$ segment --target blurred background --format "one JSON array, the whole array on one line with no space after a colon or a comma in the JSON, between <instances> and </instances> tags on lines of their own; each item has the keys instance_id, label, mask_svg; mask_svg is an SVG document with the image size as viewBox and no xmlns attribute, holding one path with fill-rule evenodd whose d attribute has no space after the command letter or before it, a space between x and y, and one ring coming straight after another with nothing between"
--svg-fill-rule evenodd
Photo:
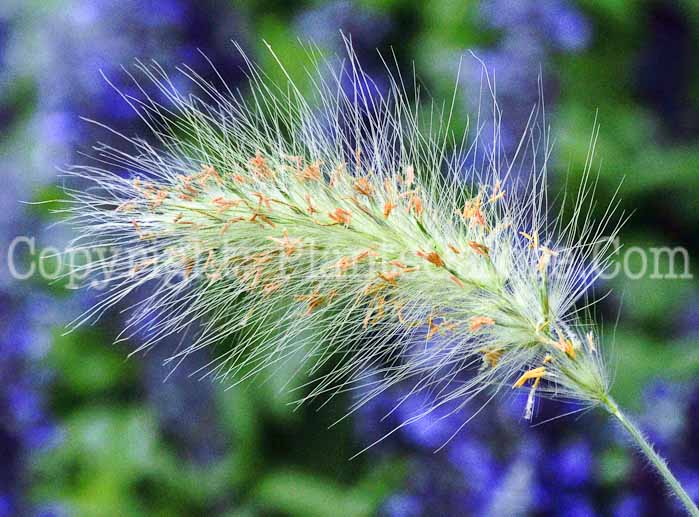
<instances>
[{"instance_id":1,"label":"blurred background","mask_svg":"<svg viewBox=\"0 0 699 517\"><path fill-rule=\"evenodd\" d=\"M596 116L601 127L597 147L600 208L619 186L624 209L635 213L623 229L617 263L631 273L609 279L600 287L615 290L597 309L617 366L613 395L633 413L695 499L699 499L699 290L696 263L690 260L688 272L678 254L674 279L667 259L654 274L649 247L683 247L693 260L699 248L699 4L693 0L431 0L283 1L166 0L3 0L0 5L0 245L0 515L170 515L387 516L480 515L651 516L680 514L657 479L600 412L577 414L534 426L522 419L524 401L517 396L489 406L439 454L432 453L463 421L452 417L410 425L353 461L347 458L402 422L400 411L380 421L399 393L388 394L329 431L326 427L347 411L348 400L337 400L320 411L310 407L294 412L273 382L232 390L187 376L208 358L192 356L171 375L161 364L171 349L165 344L147 353L127 358L138 342L112 344L124 319L117 309L99 323L64 336L65 325L91 304L91 293L34 277L18 281L10 272L43 267L47 277L61 268L53 259L38 260L38 250L51 246L63 250L72 236L52 212L57 203L24 204L19 201L48 201L62 198L57 168L77 161L103 133L78 118L97 119L127 134L146 134L138 118L101 77L100 70L126 92L132 87L120 66L154 58L170 71L181 62L212 75L197 49L203 50L231 86L246 89L233 39L272 76L278 73L262 41L267 40L287 64L308 62L297 41L313 40L325 53L343 52L339 28L349 35L368 73L380 77L382 66L375 49L394 50L403 71L412 69L435 98L450 98L459 57L473 49L495 75L504 120L503 145L511 152L538 95L537 78L541 73L555 142L549 180L558 187L581 176ZM467 79L481 73L477 61L464 60L460 114L474 109ZM537 425L573 408L545 402L538 407ZM8 254L17 236L33 236L37 252L25 241Z\"/></svg>"}]
</instances>

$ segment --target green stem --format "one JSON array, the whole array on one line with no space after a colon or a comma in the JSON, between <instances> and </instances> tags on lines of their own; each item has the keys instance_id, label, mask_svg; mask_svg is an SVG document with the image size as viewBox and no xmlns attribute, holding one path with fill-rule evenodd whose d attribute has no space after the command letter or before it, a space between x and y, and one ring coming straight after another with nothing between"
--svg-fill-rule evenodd
<instances>
[{"instance_id":1,"label":"green stem","mask_svg":"<svg viewBox=\"0 0 699 517\"><path fill-rule=\"evenodd\" d=\"M699 510L695 504L677 479L669 469L666 462L655 450L652 445L635 425L623 414L614 400L609 397L605 397L601 402L608 411L615 417L616 417L623 427L635 441L647 458L656 469L666 483L680 500L690 516L699 517Z\"/></svg>"}]
</instances>

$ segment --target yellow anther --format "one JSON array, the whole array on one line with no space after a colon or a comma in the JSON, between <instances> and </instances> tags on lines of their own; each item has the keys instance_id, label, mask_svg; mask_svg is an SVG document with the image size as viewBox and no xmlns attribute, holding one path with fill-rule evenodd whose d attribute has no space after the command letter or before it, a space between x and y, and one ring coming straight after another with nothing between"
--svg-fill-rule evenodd
<instances>
[{"instance_id":1,"label":"yellow anther","mask_svg":"<svg viewBox=\"0 0 699 517\"><path fill-rule=\"evenodd\" d=\"M538 233L539 232L535 231L531 234L529 234L523 231L520 231L519 234L530 242L529 247L533 249L538 249L539 247L539 240Z\"/></svg>"},{"instance_id":2,"label":"yellow anther","mask_svg":"<svg viewBox=\"0 0 699 517\"><path fill-rule=\"evenodd\" d=\"M572 341L566 338L559 332L559 338L558 342L554 342L554 346L558 349L563 352L567 355L572 359L576 359L576 353L575 348Z\"/></svg>"},{"instance_id":3,"label":"yellow anther","mask_svg":"<svg viewBox=\"0 0 699 517\"><path fill-rule=\"evenodd\" d=\"M540 380L544 376L546 372L546 368L544 366L531 369L522 374L513 385L513 389L521 387L529 380L534 379L537 386Z\"/></svg>"},{"instance_id":4,"label":"yellow anther","mask_svg":"<svg viewBox=\"0 0 699 517\"><path fill-rule=\"evenodd\" d=\"M483 353L483 358L484 362L488 364L491 368L496 366L503 354L502 349L495 348L497 349L481 349L480 352Z\"/></svg>"}]
</instances>

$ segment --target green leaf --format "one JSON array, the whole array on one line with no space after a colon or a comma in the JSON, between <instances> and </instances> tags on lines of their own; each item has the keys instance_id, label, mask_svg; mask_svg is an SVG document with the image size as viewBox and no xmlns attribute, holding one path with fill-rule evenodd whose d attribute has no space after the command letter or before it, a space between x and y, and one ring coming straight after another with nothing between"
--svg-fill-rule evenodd
<instances>
[{"instance_id":1,"label":"green leaf","mask_svg":"<svg viewBox=\"0 0 699 517\"><path fill-rule=\"evenodd\" d=\"M357 496L328 479L318 477L308 473L290 470L280 470L270 474L259 483L255 492L257 501L266 508L284 513L291 516L308 517L326 517L330 515L341 515L345 517L362 517L372 515L375 509L368 500Z\"/></svg>"},{"instance_id":2,"label":"green leaf","mask_svg":"<svg viewBox=\"0 0 699 517\"><path fill-rule=\"evenodd\" d=\"M84 396L108 391L120 386L125 386L134 380L136 370L135 363L128 360L122 348L111 345L111 338L96 327L90 328L84 327L76 331L62 336L61 329L54 332L54 340L48 358L48 363L58 372L58 385L57 390L70 390L70 394L63 393L62 396Z\"/></svg>"}]
</instances>

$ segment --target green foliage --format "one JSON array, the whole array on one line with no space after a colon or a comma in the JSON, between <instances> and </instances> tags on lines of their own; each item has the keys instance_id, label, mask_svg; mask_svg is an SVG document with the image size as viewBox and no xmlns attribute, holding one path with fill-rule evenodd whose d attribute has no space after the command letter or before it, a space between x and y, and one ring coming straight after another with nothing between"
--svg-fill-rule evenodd
<instances>
[{"instance_id":1,"label":"green foliage","mask_svg":"<svg viewBox=\"0 0 699 517\"><path fill-rule=\"evenodd\" d=\"M260 389L213 390L217 419L216 435L226 438L227 448L219 458L203 463L189 459L167 435L156 410L143 395L141 359L125 359L128 346L105 346L112 339L107 331L84 329L67 335L56 334L47 362L55 372L52 405L63 426L60 443L46 453L36 455L33 467L33 498L35 502L58 502L77 515L88 516L191 515L215 512L222 508L235 509L230 515L326 515L339 510L343 515L366 516L374 514L379 504L404 478L404 467L392 459L369 467L360 461L347 464L347 458L356 450L351 443L351 429L341 426L331 434L326 429L342 408L330 406L319 423L314 410L296 414L285 400L279 398L273 385ZM348 479L345 465L351 465L353 472ZM339 455L327 455L334 449Z\"/></svg>"}]
</instances>

